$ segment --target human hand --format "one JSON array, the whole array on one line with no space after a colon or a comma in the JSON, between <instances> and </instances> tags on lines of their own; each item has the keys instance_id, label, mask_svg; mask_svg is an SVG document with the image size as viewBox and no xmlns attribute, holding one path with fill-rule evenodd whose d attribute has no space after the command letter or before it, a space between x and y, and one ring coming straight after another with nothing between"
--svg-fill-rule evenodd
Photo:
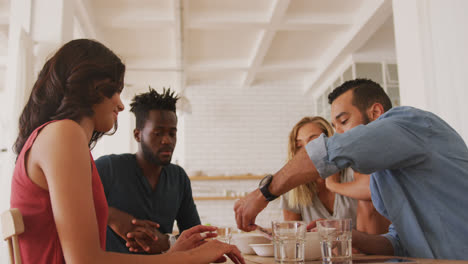
<instances>
[{"instance_id":1,"label":"human hand","mask_svg":"<svg viewBox=\"0 0 468 264\"><path fill-rule=\"evenodd\" d=\"M340 172L337 173L330 176L325 179L325 183L327 188L328 189L332 191L334 190L334 184L340 183Z\"/></svg>"},{"instance_id":2,"label":"human hand","mask_svg":"<svg viewBox=\"0 0 468 264\"><path fill-rule=\"evenodd\" d=\"M132 232L127 232L127 237L128 239L126 245L131 252L140 252L145 251L145 252L154 254L156 253L160 253L169 249L169 245L168 236L160 232L155 225L157 223L147 220L143 220L133 219L132 224L136 226Z\"/></svg>"},{"instance_id":3,"label":"human hand","mask_svg":"<svg viewBox=\"0 0 468 264\"><path fill-rule=\"evenodd\" d=\"M325 220L327 219L319 218L321 219L317 219L309 223L306 228L308 232L309 231L315 232L317 231L317 227L316 222L318 221Z\"/></svg>"},{"instance_id":4,"label":"human hand","mask_svg":"<svg viewBox=\"0 0 468 264\"><path fill-rule=\"evenodd\" d=\"M169 252L182 251L190 250L199 246L206 243L205 238L212 238L217 236L217 234L212 232L217 230L217 227L211 226L198 225L193 227L182 232L174 245L170 248Z\"/></svg>"},{"instance_id":5,"label":"human hand","mask_svg":"<svg viewBox=\"0 0 468 264\"><path fill-rule=\"evenodd\" d=\"M257 189L246 196L235 203L234 208L236 220L238 228L244 231L248 232L252 231L256 229L255 220L258 214L268 205L268 202L260 191L261 190Z\"/></svg>"},{"instance_id":6,"label":"human hand","mask_svg":"<svg viewBox=\"0 0 468 264\"><path fill-rule=\"evenodd\" d=\"M195 254L195 259L201 263L221 263L226 261L225 254L231 259L233 263L238 264L245 264L245 261L240 251L236 246L227 244L222 242L218 240L211 240L198 247L191 250L191 253Z\"/></svg>"},{"instance_id":7,"label":"human hand","mask_svg":"<svg viewBox=\"0 0 468 264\"><path fill-rule=\"evenodd\" d=\"M140 220L127 213L112 207L109 207L109 216L108 223L109 227L123 239L126 241L126 245L131 252L141 252L158 253L169 248L167 237L156 229L159 228L159 224L148 220Z\"/></svg>"}]
</instances>

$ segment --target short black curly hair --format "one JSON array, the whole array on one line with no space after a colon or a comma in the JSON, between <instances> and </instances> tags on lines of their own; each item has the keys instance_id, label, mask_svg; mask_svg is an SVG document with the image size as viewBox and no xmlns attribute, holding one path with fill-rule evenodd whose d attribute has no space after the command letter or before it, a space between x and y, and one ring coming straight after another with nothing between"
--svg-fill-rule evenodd
<instances>
[{"instance_id":1,"label":"short black curly hair","mask_svg":"<svg viewBox=\"0 0 468 264\"><path fill-rule=\"evenodd\" d=\"M353 97L352 104L358 108L361 113L365 113L366 110L375 103L380 103L383 107L385 112L392 108L392 104L390 99L381 86L377 83L369 79L362 79L358 78L358 79L346 81L341 85L335 88L328 96L328 100L329 104L332 104L334 100L344 93L349 90L353 90Z\"/></svg>"},{"instance_id":2,"label":"short black curly hair","mask_svg":"<svg viewBox=\"0 0 468 264\"><path fill-rule=\"evenodd\" d=\"M135 114L136 120L136 128L141 129L143 128L148 117L149 110L165 110L169 111L176 112L176 103L179 98L170 88L167 89L163 88L163 91L160 95L157 91L150 87L149 88L149 92L136 95L132 100L130 111Z\"/></svg>"}]
</instances>

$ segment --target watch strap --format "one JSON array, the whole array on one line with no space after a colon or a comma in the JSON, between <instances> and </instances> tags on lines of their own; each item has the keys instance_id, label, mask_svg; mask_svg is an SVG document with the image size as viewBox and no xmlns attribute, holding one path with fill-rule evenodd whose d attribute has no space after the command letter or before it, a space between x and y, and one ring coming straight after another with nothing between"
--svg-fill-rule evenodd
<instances>
[{"instance_id":1,"label":"watch strap","mask_svg":"<svg viewBox=\"0 0 468 264\"><path fill-rule=\"evenodd\" d=\"M261 192L267 201L272 201L279 197L275 195L274 195L269 191L269 187L272 181L273 177L273 175L268 175L264 177L266 178L268 177L267 181L259 188Z\"/></svg>"}]
</instances>

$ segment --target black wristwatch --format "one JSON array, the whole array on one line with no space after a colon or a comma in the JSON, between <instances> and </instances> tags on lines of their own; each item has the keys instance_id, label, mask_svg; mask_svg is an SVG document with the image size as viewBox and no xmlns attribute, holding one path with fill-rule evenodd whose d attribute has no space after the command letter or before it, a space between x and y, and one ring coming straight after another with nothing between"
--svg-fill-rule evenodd
<instances>
[{"instance_id":1,"label":"black wristwatch","mask_svg":"<svg viewBox=\"0 0 468 264\"><path fill-rule=\"evenodd\" d=\"M274 176L270 174L268 175L267 175L261 180L259 184L259 188L261 192L267 201L272 201L279 197L274 195L268 189L272 181L273 177Z\"/></svg>"}]
</instances>

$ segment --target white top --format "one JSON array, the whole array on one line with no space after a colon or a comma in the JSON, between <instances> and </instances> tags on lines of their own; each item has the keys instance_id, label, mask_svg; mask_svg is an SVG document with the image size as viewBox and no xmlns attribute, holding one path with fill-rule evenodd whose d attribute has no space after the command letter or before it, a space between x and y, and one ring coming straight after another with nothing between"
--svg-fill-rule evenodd
<instances>
[{"instance_id":1,"label":"white top","mask_svg":"<svg viewBox=\"0 0 468 264\"><path fill-rule=\"evenodd\" d=\"M341 195L337 193L335 195L333 214L330 214L324 205L315 193L314 195L312 204L308 206L304 206L300 205L294 208L290 207L288 203L289 192L282 195L280 203L280 208L299 214L301 214L302 218L306 223L310 223L310 222L320 218L329 219L333 218L335 219L352 218L353 227L357 226L356 225L356 216L357 200ZM341 182L349 182L354 180L354 171L350 168L346 168L341 174Z\"/></svg>"}]
</instances>

